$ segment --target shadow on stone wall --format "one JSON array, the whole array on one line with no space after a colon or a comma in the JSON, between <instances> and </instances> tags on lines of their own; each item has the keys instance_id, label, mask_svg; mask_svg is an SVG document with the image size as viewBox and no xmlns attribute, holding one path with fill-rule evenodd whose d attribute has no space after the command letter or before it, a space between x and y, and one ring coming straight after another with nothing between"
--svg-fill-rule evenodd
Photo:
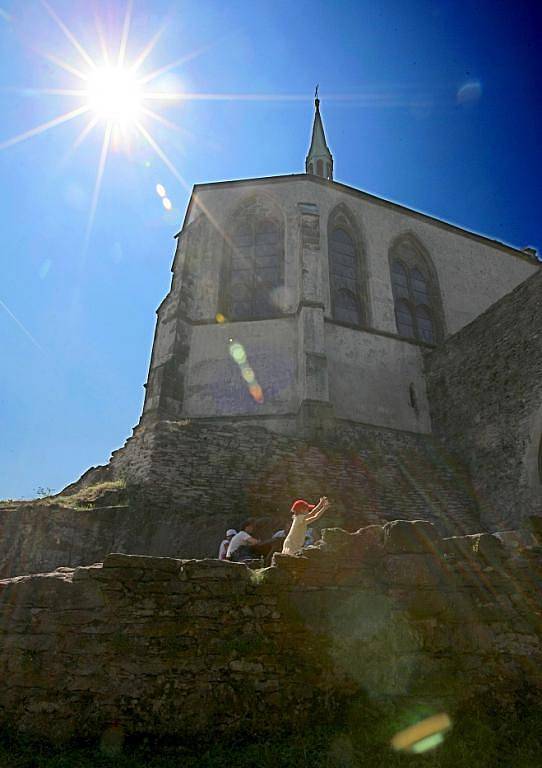
<instances>
[{"instance_id":1,"label":"shadow on stone wall","mask_svg":"<svg viewBox=\"0 0 542 768\"><path fill-rule=\"evenodd\" d=\"M396 718L417 711L454 713L473 697L506 685L511 701L525 683L542 688L541 600L542 562L540 546L525 547L520 540L504 543L488 534L442 539L432 524L422 521L398 521L366 527L352 534L339 529L326 529L321 543L298 557L276 555L271 568L253 571L243 565L213 560L186 560L110 553L102 563L0 581L1 634L0 662L4 683L0 691L0 724L6 729L62 743L77 738L99 739L113 724L129 736L148 735L188 742L237 738L245 732L256 738L312 722L329 723L360 701L368 712L392 704Z\"/></svg>"}]
</instances>

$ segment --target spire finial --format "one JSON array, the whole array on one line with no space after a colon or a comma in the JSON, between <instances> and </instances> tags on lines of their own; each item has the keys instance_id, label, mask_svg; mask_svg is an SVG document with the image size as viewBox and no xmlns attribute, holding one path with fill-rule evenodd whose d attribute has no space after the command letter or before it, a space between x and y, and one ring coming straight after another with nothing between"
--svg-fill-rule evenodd
<instances>
[{"instance_id":1,"label":"spire finial","mask_svg":"<svg viewBox=\"0 0 542 768\"><path fill-rule=\"evenodd\" d=\"M333 180L333 159L326 142L322 121L319 109L320 101L318 94L319 92L319 83L315 88L315 111L310 149L306 159L305 165L306 173L316 175L329 180Z\"/></svg>"}]
</instances>

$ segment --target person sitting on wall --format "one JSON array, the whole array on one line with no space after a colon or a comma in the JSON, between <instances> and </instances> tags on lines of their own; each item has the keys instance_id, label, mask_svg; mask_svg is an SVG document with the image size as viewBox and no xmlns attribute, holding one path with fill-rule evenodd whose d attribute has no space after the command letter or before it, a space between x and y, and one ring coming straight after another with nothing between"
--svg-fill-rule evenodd
<instances>
[{"instance_id":1,"label":"person sitting on wall","mask_svg":"<svg viewBox=\"0 0 542 768\"><path fill-rule=\"evenodd\" d=\"M327 497L321 497L316 505L307 502L301 499L297 500L293 503L291 508L292 516L292 522L290 530L284 541L282 552L283 554L294 555L302 549L304 545L306 537L308 525L319 519L329 507L329 502Z\"/></svg>"},{"instance_id":2,"label":"person sitting on wall","mask_svg":"<svg viewBox=\"0 0 542 768\"><path fill-rule=\"evenodd\" d=\"M254 522L249 519L242 526L240 531L233 536L229 544L227 551L226 559L236 562L242 562L253 559L257 555L252 548L255 545L259 544L259 539L252 536L254 529Z\"/></svg>"},{"instance_id":3,"label":"person sitting on wall","mask_svg":"<svg viewBox=\"0 0 542 768\"><path fill-rule=\"evenodd\" d=\"M291 526L291 521L287 520L282 528L278 530L273 534L272 538L273 540L278 539L285 539L288 533Z\"/></svg>"},{"instance_id":4,"label":"person sitting on wall","mask_svg":"<svg viewBox=\"0 0 542 768\"><path fill-rule=\"evenodd\" d=\"M218 556L218 560L225 560L226 558L228 548L230 543L232 539L237 533L236 529L231 528L226 531L226 537L221 543L219 547Z\"/></svg>"}]
</instances>

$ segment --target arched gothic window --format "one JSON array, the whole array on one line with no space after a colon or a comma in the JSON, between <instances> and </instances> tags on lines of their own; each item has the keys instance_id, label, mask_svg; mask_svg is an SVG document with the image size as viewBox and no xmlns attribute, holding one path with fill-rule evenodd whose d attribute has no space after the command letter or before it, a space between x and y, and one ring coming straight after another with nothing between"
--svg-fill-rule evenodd
<instances>
[{"instance_id":1,"label":"arched gothic window","mask_svg":"<svg viewBox=\"0 0 542 768\"><path fill-rule=\"evenodd\" d=\"M255 204L241 214L232 229L225 279L223 283L223 307L225 316L230 320L259 319L274 316L280 313L277 302L277 290L283 283L283 273L284 251L282 226L263 206Z\"/></svg>"},{"instance_id":2,"label":"arched gothic window","mask_svg":"<svg viewBox=\"0 0 542 768\"><path fill-rule=\"evenodd\" d=\"M322 177L324 175L323 172L323 163L322 159L318 159L316 164L317 172L316 170L317 175Z\"/></svg>"},{"instance_id":3,"label":"arched gothic window","mask_svg":"<svg viewBox=\"0 0 542 768\"><path fill-rule=\"evenodd\" d=\"M408 238L393 246L390 257L391 277L394 300L397 331L400 335L432 344L436 344L441 335L442 313L436 280L429 265L428 260Z\"/></svg>"},{"instance_id":4,"label":"arched gothic window","mask_svg":"<svg viewBox=\"0 0 542 768\"><path fill-rule=\"evenodd\" d=\"M339 225L331 229L329 237L329 262L332 309L333 319L355 325L362 325L364 318L364 308L362 304L360 293L360 285L359 262L354 241L348 232Z\"/></svg>"}]
</instances>

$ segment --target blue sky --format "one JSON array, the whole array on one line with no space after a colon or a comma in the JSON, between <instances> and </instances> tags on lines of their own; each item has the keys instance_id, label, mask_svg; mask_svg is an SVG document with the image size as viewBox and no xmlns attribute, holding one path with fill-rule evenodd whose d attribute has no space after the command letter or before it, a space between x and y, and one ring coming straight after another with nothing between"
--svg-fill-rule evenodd
<instances>
[{"instance_id":1,"label":"blue sky","mask_svg":"<svg viewBox=\"0 0 542 768\"><path fill-rule=\"evenodd\" d=\"M180 228L191 185L198 182L302 172L309 138L314 85L318 81L328 142L334 155L337 180L521 247L542 246L540 112L539 42L542 29L542 10L539 2L464 1L296 2L173 2L134 0L126 57L130 62L164 22L165 30L141 69L148 73L183 57L186 61L158 76L152 85L161 91L213 94L218 97L157 103L157 111L178 129L150 119L144 123L186 183L185 187L134 128L129 144L119 139L108 154L91 231L86 237L105 126L98 124L74 151L73 145L89 117L84 115L0 150L1 197L0 370L0 498L31 497L40 486L59 490L90 466L107 461L111 451L122 444L139 418L155 322L155 310L169 288L174 233ZM50 54L84 73L89 66L40 1L0 0L0 145L85 103L80 97L43 94L40 90L81 88L76 77L42 54ZM93 59L100 59L96 15L112 48L119 48L126 2L51 0L50 6ZM162 183L173 206L169 212L164 209L154 187Z\"/></svg>"}]
</instances>

